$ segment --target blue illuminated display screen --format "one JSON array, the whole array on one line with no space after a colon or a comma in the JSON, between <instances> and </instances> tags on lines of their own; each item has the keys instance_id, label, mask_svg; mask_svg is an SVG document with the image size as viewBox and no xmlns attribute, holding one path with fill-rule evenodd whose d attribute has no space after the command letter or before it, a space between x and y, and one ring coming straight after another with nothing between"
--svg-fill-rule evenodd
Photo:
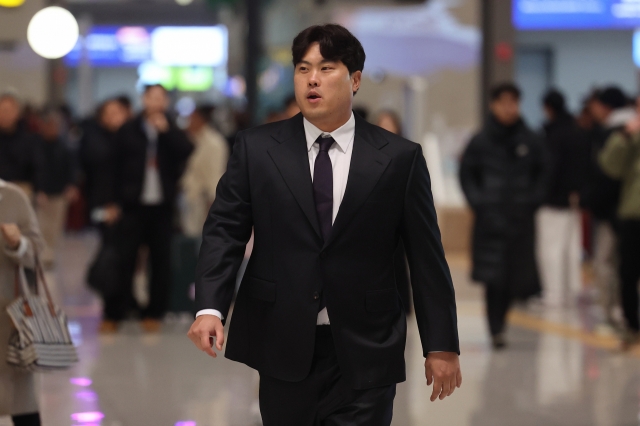
<instances>
[{"instance_id":1,"label":"blue illuminated display screen","mask_svg":"<svg viewBox=\"0 0 640 426\"><path fill-rule=\"evenodd\" d=\"M516 28L522 30L542 30L601 29L631 29L640 27L640 0L513 0L513 23Z\"/></svg>"},{"instance_id":2,"label":"blue illuminated display screen","mask_svg":"<svg viewBox=\"0 0 640 426\"><path fill-rule=\"evenodd\" d=\"M222 26L198 27L173 27L169 26L155 27L133 26L126 27L106 26L94 26L86 36L80 38L71 52L63 58L67 65L73 67L80 63L83 53L83 46L89 63L93 66L100 67L119 67L128 66L135 67L150 61L163 66L197 66L220 67L226 66L228 51L228 37L226 28Z\"/></svg>"}]
</instances>

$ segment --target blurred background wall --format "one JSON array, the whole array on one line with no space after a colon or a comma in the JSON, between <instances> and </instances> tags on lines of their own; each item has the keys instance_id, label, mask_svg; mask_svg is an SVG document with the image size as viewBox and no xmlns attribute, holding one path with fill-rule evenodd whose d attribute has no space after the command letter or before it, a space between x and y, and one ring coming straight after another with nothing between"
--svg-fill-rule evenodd
<instances>
[{"instance_id":1,"label":"blurred background wall","mask_svg":"<svg viewBox=\"0 0 640 426\"><path fill-rule=\"evenodd\" d=\"M47 61L43 59L32 51L27 42L27 26L33 15L45 6L46 2L42 0L30 0L18 8L13 9L5 8L0 8L0 92L10 88L19 92L24 99L37 104L42 104L46 102L49 96L48 87L49 69Z\"/></svg>"}]
</instances>

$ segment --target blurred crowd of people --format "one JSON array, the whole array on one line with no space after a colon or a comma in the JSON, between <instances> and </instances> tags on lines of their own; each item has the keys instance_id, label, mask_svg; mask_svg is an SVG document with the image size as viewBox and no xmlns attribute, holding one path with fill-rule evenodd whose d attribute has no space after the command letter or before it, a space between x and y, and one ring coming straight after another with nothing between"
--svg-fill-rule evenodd
<instances>
[{"instance_id":1,"label":"blurred crowd of people","mask_svg":"<svg viewBox=\"0 0 640 426\"><path fill-rule=\"evenodd\" d=\"M585 294L583 261L587 255L591 260L594 292L601 310L599 332L619 332L626 347L639 341L638 286L640 274L640 116L633 101L618 87L596 89L585 99L580 113L572 115L561 92L551 89L540 102L547 120L539 133L529 128L520 115L520 89L513 84L500 84L490 92L490 113L482 128L465 149L460 162L460 183L476 218L473 233L473 279L485 284L488 322L495 348L505 347L504 333L507 313L513 302L540 295L545 306L560 308L576 303ZM202 227L233 146L233 134L223 135L214 123L214 106L197 105L181 129L171 115L169 94L161 85L151 85L142 94L142 111L134 113L130 99L122 96L108 99L97 108L95 116L76 123L67 108L46 108L40 111L23 106L14 94L0 95L0 179L19 185L33 202L46 246L40 256L46 266L55 264L55 252L69 216L69 204L79 205L80 215L98 229L103 242L87 276L90 285L104 297L103 332L116 332L121 321L137 313L145 330L156 331L169 308L175 272L171 270L172 256L186 248L194 263ZM409 276L402 246L396 254L398 286L405 306L410 307ZM392 133L402 134L401 118L394 111L382 110L371 121ZM140 269L149 274L148 301L143 309L133 295L133 279ZM269 112L266 123L290 118L300 112L294 97L286 99L281 110ZM248 126L239 114L235 131ZM356 108L356 113L369 120L365 108Z\"/></svg>"},{"instance_id":2,"label":"blurred crowd of people","mask_svg":"<svg viewBox=\"0 0 640 426\"><path fill-rule=\"evenodd\" d=\"M624 348L640 343L638 280L640 276L640 103L631 99L620 88L612 86L596 89L587 96L578 115L572 115L561 92L551 89L540 102L547 120L540 132L533 131L521 117L520 107L521 91L515 84L505 83L494 87L490 95L490 113L482 129L472 139L462 155L459 175L462 188L475 216L473 235L473 279L485 285L488 322L495 349L505 347L505 323L509 308L516 301L538 296L547 308L565 308L589 297L597 301L599 308L597 332L619 334ZM591 260L594 292L589 293L584 285L583 260L586 254Z\"/></svg>"},{"instance_id":3,"label":"blurred crowd of people","mask_svg":"<svg viewBox=\"0 0 640 426\"><path fill-rule=\"evenodd\" d=\"M229 144L213 123L214 106L202 105L194 108L184 129L178 128L169 112L169 94L161 85L145 87L142 97L143 111L134 115L129 98L117 97L104 101L97 109L95 116L75 123L66 108L45 108L39 111L23 106L16 95L9 93L0 96L0 179L18 185L33 202L46 247L39 255L45 266L51 268L55 263L55 252L70 215L69 207L72 203L80 213L75 222L94 225L101 232L102 244L87 276L90 285L102 295L104 300L104 319L101 326L103 332L116 332L119 322L136 312L146 332L158 330L161 320L169 308L172 282L172 239L175 231L197 242L218 182L225 170L230 148ZM138 265L149 272L148 302L143 309L133 297L132 282ZM195 247L190 256L196 257Z\"/></svg>"}]
</instances>

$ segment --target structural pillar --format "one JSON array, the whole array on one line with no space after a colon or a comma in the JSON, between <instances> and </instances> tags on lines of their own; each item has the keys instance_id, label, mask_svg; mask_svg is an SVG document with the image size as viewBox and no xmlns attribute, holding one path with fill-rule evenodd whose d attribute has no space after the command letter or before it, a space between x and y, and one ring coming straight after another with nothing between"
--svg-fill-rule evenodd
<instances>
[{"instance_id":1,"label":"structural pillar","mask_svg":"<svg viewBox=\"0 0 640 426\"><path fill-rule=\"evenodd\" d=\"M483 116L486 116L488 109L488 94L491 87L497 83L513 81L515 76L514 63L516 32L512 22L512 2L507 0L482 0L482 26L483 38L481 95Z\"/></svg>"}]
</instances>

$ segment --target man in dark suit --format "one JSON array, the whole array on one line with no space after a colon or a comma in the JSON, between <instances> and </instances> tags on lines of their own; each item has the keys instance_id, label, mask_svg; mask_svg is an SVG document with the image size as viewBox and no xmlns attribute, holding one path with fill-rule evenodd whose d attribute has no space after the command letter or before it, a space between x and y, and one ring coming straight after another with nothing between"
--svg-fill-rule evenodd
<instances>
[{"instance_id":1,"label":"man in dark suit","mask_svg":"<svg viewBox=\"0 0 640 426\"><path fill-rule=\"evenodd\" d=\"M253 228L255 233L254 249L237 297L225 357L247 364L260 372L260 406L264 426L390 425L396 384L405 380L406 323L394 278L394 253L400 241L404 242L410 266L415 310L424 352L427 384L435 383L432 400L445 398L461 385L455 299L450 273L442 249L426 164L419 146L368 123L352 113L352 100L359 88L365 57L361 44L347 29L337 25L312 26L299 34L293 42L294 81L296 97L302 113L291 119L241 132L204 228L196 281L196 302L200 311L188 335L197 347L215 358L212 335L221 351L224 339L223 320L228 317L236 275Z\"/></svg>"},{"instance_id":2,"label":"man in dark suit","mask_svg":"<svg viewBox=\"0 0 640 426\"><path fill-rule=\"evenodd\" d=\"M116 137L116 198L122 212L117 232L119 241L123 284L121 291L105 301L105 321L101 329L106 332L114 330L118 321L123 318L132 304L131 283L135 271L138 249L143 243L149 247L151 272L149 304L142 313L144 331L153 332L159 329L161 319L166 312L171 279L170 260L173 209L177 183L184 169L184 165L193 148L186 135L171 122L165 113L169 102L166 91L160 84L146 87L143 97L144 111L121 128Z\"/></svg>"}]
</instances>

